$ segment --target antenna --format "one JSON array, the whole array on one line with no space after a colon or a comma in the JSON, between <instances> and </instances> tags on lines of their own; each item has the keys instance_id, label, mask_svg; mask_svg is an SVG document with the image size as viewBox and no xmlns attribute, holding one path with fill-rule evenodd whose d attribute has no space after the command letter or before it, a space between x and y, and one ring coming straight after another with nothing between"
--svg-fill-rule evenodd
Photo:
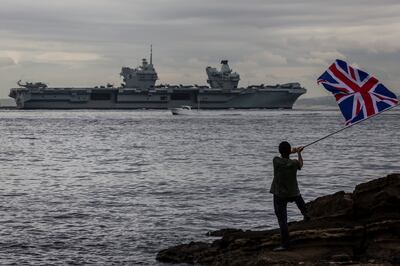
<instances>
[{"instance_id":1,"label":"antenna","mask_svg":"<svg viewBox=\"0 0 400 266\"><path fill-rule=\"evenodd\" d=\"M152 65L152 43L150 46L150 65Z\"/></svg>"}]
</instances>

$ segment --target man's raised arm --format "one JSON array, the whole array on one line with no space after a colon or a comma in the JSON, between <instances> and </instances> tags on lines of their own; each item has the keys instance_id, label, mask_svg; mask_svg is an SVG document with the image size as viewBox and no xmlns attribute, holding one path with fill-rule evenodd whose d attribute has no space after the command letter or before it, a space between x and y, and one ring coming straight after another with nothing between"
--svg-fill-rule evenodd
<instances>
[{"instance_id":1,"label":"man's raised arm","mask_svg":"<svg viewBox=\"0 0 400 266\"><path fill-rule=\"evenodd\" d=\"M299 167L299 171L303 166L303 159L301 153L304 148L305 147L299 146L301 147L294 148L292 149L292 153L297 153L298 155Z\"/></svg>"}]
</instances>

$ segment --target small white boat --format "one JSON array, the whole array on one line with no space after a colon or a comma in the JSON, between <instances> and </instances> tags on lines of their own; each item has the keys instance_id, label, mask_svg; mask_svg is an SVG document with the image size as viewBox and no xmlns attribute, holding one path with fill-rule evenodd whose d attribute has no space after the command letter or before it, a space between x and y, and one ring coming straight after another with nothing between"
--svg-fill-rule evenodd
<instances>
[{"instance_id":1,"label":"small white boat","mask_svg":"<svg viewBox=\"0 0 400 266\"><path fill-rule=\"evenodd\" d=\"M191 108L190 106L185 106L187 105L179 107L178 108L174 108L170 109L173 115L193 115L194 113Z\"/></svg>"}]
</instances>

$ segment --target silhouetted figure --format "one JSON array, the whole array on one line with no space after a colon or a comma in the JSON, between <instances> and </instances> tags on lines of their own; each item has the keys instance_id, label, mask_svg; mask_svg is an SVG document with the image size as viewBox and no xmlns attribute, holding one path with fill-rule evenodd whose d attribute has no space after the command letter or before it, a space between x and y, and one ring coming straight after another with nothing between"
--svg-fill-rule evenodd
<instances>
[{"instance_id":1,"label":"silhouetted figure","mask_svg":"<svg viewBox=\"0 0 400 266\"><path fill-rule=\"evenodd\" d=\"M274 157L273 162L274 172L274 176L270 191L273 195L274 206L274 210L277 217L280 228L281 236L281 246L273 250L278 251L286 250L289 246L289 234L287 220L287 202L295 202L303 215L305 220L309 219L304 201L300 193L297 180L297 171L302 169L303 161L301 154L303 147L294 148L292 149L290 144L285 141L280 143L279 150L281 157ZM298 153L298 159L289 159L291 153Z\"/></svg>"}]
</instances>

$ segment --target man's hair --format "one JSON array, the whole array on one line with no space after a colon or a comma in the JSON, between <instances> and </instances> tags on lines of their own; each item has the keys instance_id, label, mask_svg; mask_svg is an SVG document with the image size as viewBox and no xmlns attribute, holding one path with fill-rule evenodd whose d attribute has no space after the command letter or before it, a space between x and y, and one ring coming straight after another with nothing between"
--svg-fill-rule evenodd
<instances>
[{"instance_id":1,"label":"man's hair","mask_svg":"<svg viewBox=\"0 0 400 266\"><path fill-rule=\"evenodd\" d=\"M288 156L291 152L291 145L286 141L284 141L279 144L279 151L282 156Z\"/></svg>"}]
</instances>

